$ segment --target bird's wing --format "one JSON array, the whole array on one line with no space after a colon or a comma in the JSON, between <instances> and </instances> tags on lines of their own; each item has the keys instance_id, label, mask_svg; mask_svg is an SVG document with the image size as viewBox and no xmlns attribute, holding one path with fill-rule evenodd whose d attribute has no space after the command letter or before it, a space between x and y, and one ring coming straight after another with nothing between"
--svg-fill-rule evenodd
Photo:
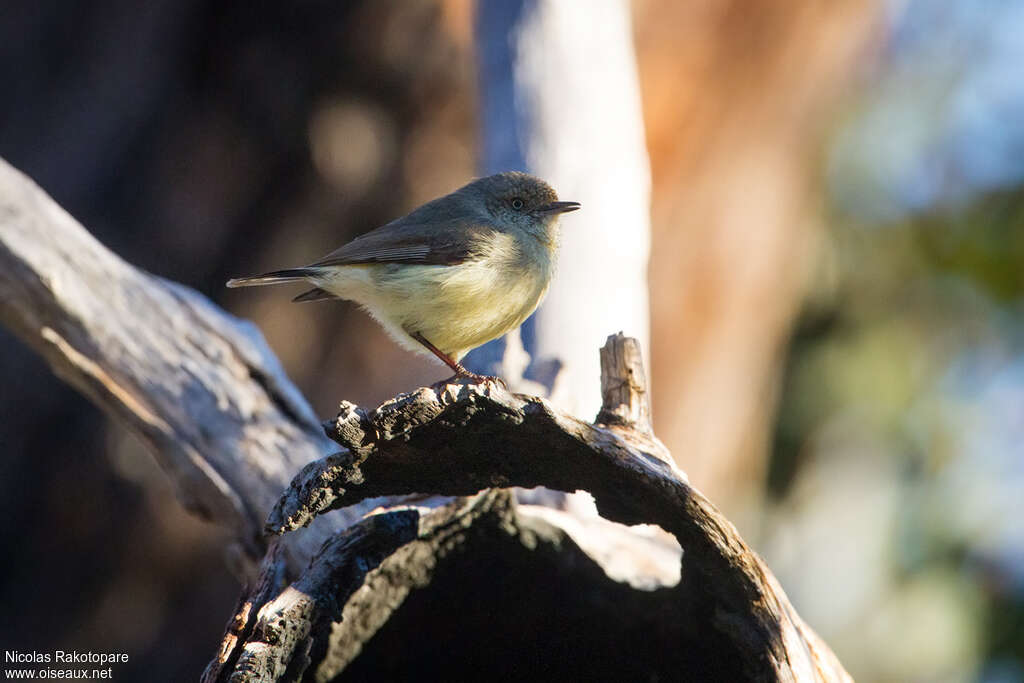
<instances>
[{"instance_id":1,"label":"bird's wing","mask_svg":"<svg viewBox=\"0 0 1024 683\"><path fill-rule=\"evenodd\" d=\"M340 298L323 289L319 288L313 288L298 295L291 300L294 302L308 302L335 299Z\"/></svg>"},{"instance_id":2,"label":"bird's wing","mask_svg":"<svg viewBox=\"0 0 1024 683\"><path fill-rule=\"evenodd\" d=\"M464 215L431 216L429 220L418 211L380 227L355 239L310 265L316 267L373 263L400 263L426 265L456 265L470 258L481 250L494 230L477 217L468 213Z\"/></svg>"}]
</instances>

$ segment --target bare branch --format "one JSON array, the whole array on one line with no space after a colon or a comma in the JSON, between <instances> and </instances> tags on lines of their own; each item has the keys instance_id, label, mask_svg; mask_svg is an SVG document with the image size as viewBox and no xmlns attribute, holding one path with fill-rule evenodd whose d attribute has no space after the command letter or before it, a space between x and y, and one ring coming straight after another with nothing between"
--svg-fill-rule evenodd
<instances>
[{"instance_id":1,"label":"bare branch","mask_svg":"<svg viewBox=\"0 0 1024 683\"><path fill-rule=\"evenodd\" d=\"M176 485L177 495L187 508L234 531L254 561L262 556L264 544L260 533L263 519L297 469L333 450L304 399L288 379L255 327L225 313L195 291L140 271L107 250L28 178L0 159L0 321L46 359L53 371L143 438ZM320 533L288 543L301 567L326 536Z\"/></svg>"},{"instance_id":2,"label":"bare branch","mask_svg":"<svg viewBox=\"0 0 1024 683\"><path fill-rule=\"evenodd\" d=\"M731 642L752 680L845 681L849 677L824 643L804 625L767 567L739 536L735 528L658 453L644 448L645 439L624 439L610 429L588 424L554 409L543 400L508 393L492 385L441 385L393 398L372 412L348 411L339 417L332 434L347 450L309 465L298 475L268 520L268 531L282 533L309 523L315 516L374 496L418 493L469 495L493 486L546 487L562 491L589 490L605 518L627 524L654 523L674 534L685 551L684 579L674 594L680 614L691 612L694 600L702 606L698 611L714 617L709 625Z\"/></svg>"}]
</instances>

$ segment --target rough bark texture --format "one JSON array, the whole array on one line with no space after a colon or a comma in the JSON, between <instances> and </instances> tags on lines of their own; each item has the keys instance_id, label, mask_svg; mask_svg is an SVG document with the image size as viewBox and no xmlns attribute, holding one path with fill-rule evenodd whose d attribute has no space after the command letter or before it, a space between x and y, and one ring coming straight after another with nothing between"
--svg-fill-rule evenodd
<instances>
[{"instance_id":1,"label":"rough bark texture","mask_svg":"<svg viewBox=\"0 0 1024 683\"><path fill-rule=\"evenodd\" d=\"M744 677L750 680L846 680L845 672L826 646L801 621L767 567L741 539L734 528L700 493L692 489L645 434L635 431L625 436L603 425L592 425L555 410L544 400L511 394L493 385L458 385L444 384L397 397L371 412L349 410L342 413L328 431L346 450L305 467L270 516L267 527L271 533L285 533L309 523L316 516L375 496L420 493L471 495L489 487L546 487L563 491L585 490L593 494L602 517L625 524L655 523L675 535L684 550L683 580L669 599L679 604L679 614L701 614L729 647L708 652L710 658L732 656L743 662ZM604 406L605 414L642 414L629 406ZM643 392L608 392L609 397L639 397ZM622 355L625 341L608 345Z\"/></svg>"},{"instance_id":2,"label":"rough bark texture","mask_svg":"<svg viewBox=\"0 0 1024 683\"><path fill-rule=\"evenodd\" d=\"M416 538L419 515L415 510L401 510L370 516L329 539L301 576L260 609L259 616L244 647L238 652L222 649L238 656L233 669L219 666L221 661L213 662L205 678L216 681L216 674L231 671L229 680L270 682L299 679L313 661L319 662L323 656L332 622L340 620L342 608L355 591L361 587L367 575L400 547Z\"/></svg>"}]
</instances>

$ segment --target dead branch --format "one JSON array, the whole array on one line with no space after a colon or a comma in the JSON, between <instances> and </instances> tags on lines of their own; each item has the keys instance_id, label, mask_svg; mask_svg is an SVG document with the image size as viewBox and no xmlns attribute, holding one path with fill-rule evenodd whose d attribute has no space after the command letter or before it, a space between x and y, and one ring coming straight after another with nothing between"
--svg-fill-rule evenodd
<instances>
[{"instance_id":1,"label":"dead branch","mask_svg":"<svg viewBox=\"0 0 1024 683\"><path fill-rule=\"evenodd\" d=\"M177 496L189 510L231 529L243 547L252 567L263 554L262 524L268 511L298 468L333 451L304 398L289 380L255 326L228 315L195 291L140 271L106 249L32 181L0 159L0 322L15 332L25 344L42 355L55 373L141 437L176 484ZM345 525L341 518L304 537L286 543L296 568L302 567L331 531Z\"/></svg>"},{"instance_id":2,"label":"dead branch","mask_svg":"<svg viewBox=\"0 0 1024 683\"><path fill-rule=\"evenodd\" d=\"M673 534L684 549L683 580L672 596L682 612L707 615L707 625L730 642L749 680L835 681L849 678L825 644L804 625L764 563L740 538L735 528L665 460L660 446L643 430L623 434L623 418L613 427L589 424L560 412L541 399L512 394L492 385L444 384L397 397L371 412L354 409L344 410L327 432L346 449L303 468L266 523L269 532L280 534L308 524L315 516L376 496L419 493L470 495L491 487L545 487L562 491L585 490L593 494L602 517L625 524L655 523ZM612 359L632 343L619 336L611 338L604 351L607 367L625 367ZM601 415L645 415L638 406L604 405ZM635 401L645 396L643 390L605 391L605 399ZM619 382L642 382L643 372L617 378Z\"/></svg>"}]
</instances>

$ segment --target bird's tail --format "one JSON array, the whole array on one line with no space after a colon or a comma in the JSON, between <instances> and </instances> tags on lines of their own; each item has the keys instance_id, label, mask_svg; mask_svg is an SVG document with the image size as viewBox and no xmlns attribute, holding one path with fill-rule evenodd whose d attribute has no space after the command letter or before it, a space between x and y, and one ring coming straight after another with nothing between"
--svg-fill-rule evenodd
<instances>
[{"instance_id":1,"label":"bird's tail","mask_svg":"<svg viewBox=\"0 0 1024 683\"><path fill-rule=\"evenodd\" d=\"M258 276L235 278L229 280L226 284L227 287L232 288L270 285L291 282L303 281L315 274L315 269L309 268L295 268L269 272Z\"/></svg>"}]
</instances>

